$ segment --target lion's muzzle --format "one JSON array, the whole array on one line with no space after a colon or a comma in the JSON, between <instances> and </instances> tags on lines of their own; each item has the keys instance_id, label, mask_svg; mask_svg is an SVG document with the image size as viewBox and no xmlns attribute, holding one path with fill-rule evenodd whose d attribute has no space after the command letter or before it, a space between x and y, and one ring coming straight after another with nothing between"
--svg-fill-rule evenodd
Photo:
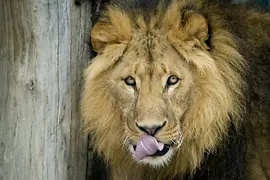
<instances>
[{"instance_id":1,"label":"lion's muzzle","mask_svg":"<svg viewBox=\"0 0 270 180\"><path fill-rule=\"evenodd\" d=\"M149 134L147 135L153 136L159 131L166 125L166 121L162 122L164 123L159 123L148 125L143 124L139 123L136 122L136 126L144 133Z\"/></svg>"}]
</instances>

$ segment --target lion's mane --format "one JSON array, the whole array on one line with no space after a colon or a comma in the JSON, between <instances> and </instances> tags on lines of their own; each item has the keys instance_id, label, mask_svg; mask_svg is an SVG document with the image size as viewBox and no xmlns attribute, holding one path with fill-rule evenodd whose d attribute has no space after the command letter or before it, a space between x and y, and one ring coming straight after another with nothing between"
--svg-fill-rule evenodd
<instances>
[{"instance_id":1,"label":"lion's mane","mask_svg":"<svg viewBox=\"0 0 270 180\"><path fill-rule=\"evenodd\" d=\"M251 127L250 123L246 123L252 113L248 113L250 106L246 106L251 101L251 94L256 94L262 99L266 93L258 93L249 82L256 83L258 89L262 86L259 82L265 81L266 71L260 73L263 79L259 80L248 74L253 73L249 66L255 66L254 60L258 57L252 54L250 44L263 39L270 41L269 33L259 29L256 36L252 27L248 27L242 35L240 31L245 28L233 18L249 25L264 18L265 28L269 28L270 16L242 8L241 11L248 20L238 17L235 9L223 8L216 4L205 1L182 0L170 2L166 1L159 3L152 1L145 9L143 4L137 3L142 1L122 1L109 6L100 17L92 32L92 39L98 55L85 71L85 84L82 101L82 112L85 123L85 132L92 135L94 148L118 174L128 177L140 175L146 177L156 179L172 178L179 175L194 174L197 169L204 169L204 163L207 163L207 157L219 152L219 149L229 149L227 141L232 144L240 143L240 141L230 142L235 140L234 136L244 136L242 130L244 125ZM107 87L106 73L110 73L110 68L122 55L132 37L133 28L137 28L144 32L159 28L164 30L171 44L180 54L189 56L193 55L198 61L189 62L200 70L198 77L201 81L196 85L200 91L196 95L196 102L190 108L185 117L189 121L184 121L182 125L185 136L183 144L174 157L170 165L159 169L153 169L149 167L137 165L123 144L125 140L125 130L124 126L125 120L120 111L115 100ZM209 28L209 37L205 45L209 47L207 56L203 54L189 54L183 42L187 37L181 23L185 11L194 11L205 17ZM259 53L260 48L270 49L265 43L258 42L252 52ZM245 149L231 152L237 154L232 157L239 156L238 163L244 163L241 155ZM237 148L245 147L245 143L238 145L230 145ZM208 57L203 62L200 57ZM244 45L244 38L249 45ZM221 151L228 157L232 156ZM264 52L264 54L269 56L269 52ZM256 109L251 112L257 111L255 106L251 107ZM226 157L220 160L225 161ZM252 40L255 35L256 39ZM258 99L257 103L261 103Z\"/></svg>"}]
</instances>

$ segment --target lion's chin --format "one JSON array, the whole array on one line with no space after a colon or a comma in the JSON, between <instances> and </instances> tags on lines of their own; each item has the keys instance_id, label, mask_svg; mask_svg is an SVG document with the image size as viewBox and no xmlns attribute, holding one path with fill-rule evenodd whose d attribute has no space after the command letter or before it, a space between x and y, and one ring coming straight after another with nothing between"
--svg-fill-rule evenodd
<instances>
[{"instance_id":1,"label":"lion's chin","mask_svg":"<svg viewBox=\"0 0 270 180\"><path fill-rule=\"evenodd\" d=\"M148 165L154 168L163 167L168 165L169 164L174 153L174 147L170 147L167 153L161 156L149 156L145 158L142 160L137 160L137 159L134 154L134 149L132 145L131 146L130 144L129 149L131 153L133 158L137 163L145 165Z\"/></svg>"}]
</instances>

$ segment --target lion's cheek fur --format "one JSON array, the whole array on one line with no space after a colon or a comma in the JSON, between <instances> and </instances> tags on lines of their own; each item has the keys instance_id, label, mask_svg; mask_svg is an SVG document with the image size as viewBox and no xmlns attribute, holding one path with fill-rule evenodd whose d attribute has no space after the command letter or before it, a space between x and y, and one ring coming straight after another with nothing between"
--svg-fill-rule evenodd
<instances>
[{"instance_id":1,"label":"lion's cheek fur","mask_svg":"<svg viewBox=\"0 0 270 180\"><path fill-rule=\"evenodd\" d=\"M111 93L108 88L104 79L98 79L94 81L88 81L85 87L83 97L84 101L82 101L82 108L88 111L82 111L84 117L85 129L86 132L93 132L93 141L95 146L94 148L102 155L106 157L112 157L117 153L116 149L121 147L123 143L124 139L123 134L124 136L124 123L121 118L119 111L115 106L114 102L114 98L112 98Z\"/></svg>"}]
</instances>

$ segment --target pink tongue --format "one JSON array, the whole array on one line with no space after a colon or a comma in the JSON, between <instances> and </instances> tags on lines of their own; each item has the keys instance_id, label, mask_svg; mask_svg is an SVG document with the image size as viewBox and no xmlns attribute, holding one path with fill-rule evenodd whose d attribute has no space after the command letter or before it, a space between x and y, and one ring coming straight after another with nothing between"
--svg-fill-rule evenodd
<instances>
[{"instance_id":1,"label":"pink tongue","mask_svg":"<svg viewBox=\"0 0 270 180\"><path fill-rule=\"evenodd\" d=\"M152 155L157 152L157 150L161 151L164 147L164 144L157 141L153 136L145 135L140 138L138 143L137 144L135 152L135 156L138 160L142 160L143 159L147 156Z\"/></svg>"}]
</instances>

